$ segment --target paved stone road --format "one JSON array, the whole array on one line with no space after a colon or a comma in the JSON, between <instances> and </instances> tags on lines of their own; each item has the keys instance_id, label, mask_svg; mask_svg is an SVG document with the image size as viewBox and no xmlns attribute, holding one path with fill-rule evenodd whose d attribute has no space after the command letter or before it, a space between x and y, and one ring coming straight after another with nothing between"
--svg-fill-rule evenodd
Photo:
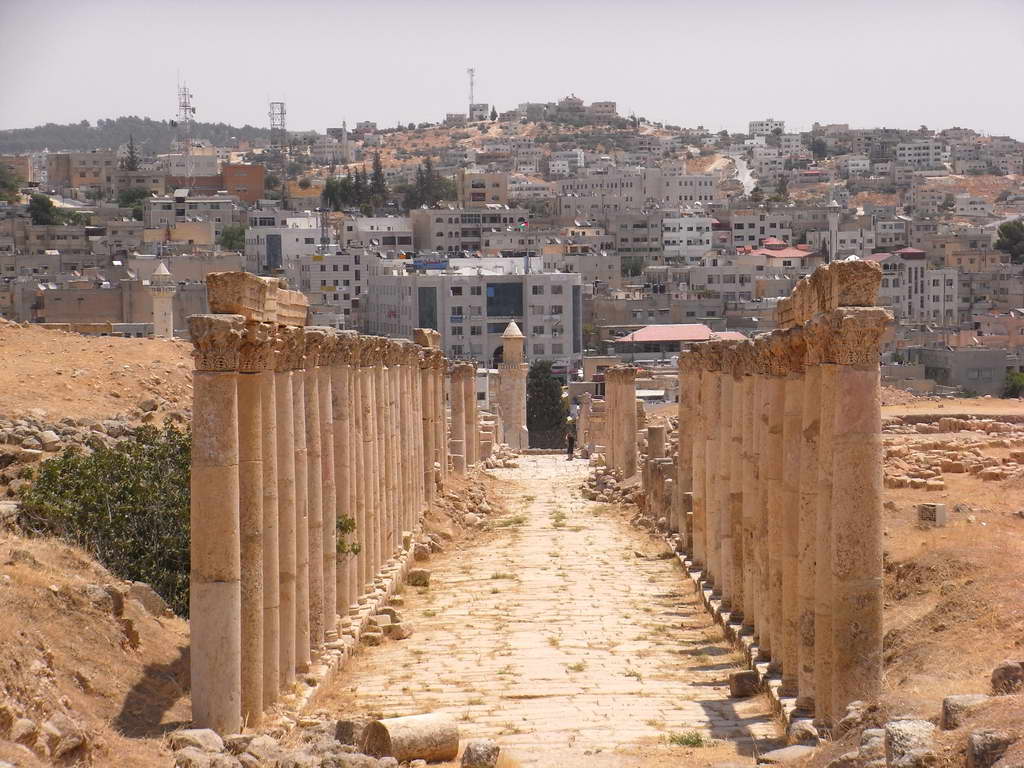
<instances>
[{"instance_id":1,"label":"paved stone road","mask_svg":"<svg viewBox=\"0 0 1024 768\"><path fill-rule=\"evenodd\" d=\"M434 711L449 712L463 723L464 737L491 736L510 749L523 766L651 766L707 763L709 758L724 759L770 748L777 731L764 699L733 700L728 697L727 674L740 661L702 609L676 562L656 557L663 550L653 539L629 526L621 510L584 500L577 491L587 464L555 456L523 457L520 468L493 472L509 481L508 514L493 534L484 534L479 541L434 557L430 590L407 589L403 617L417 630L410 639L364 650L314 705L338 711L377 711L389 716ZM667 744L674 735L693 737L693 732L723 743L695 749Z\"/></svg>"}]
</instances>

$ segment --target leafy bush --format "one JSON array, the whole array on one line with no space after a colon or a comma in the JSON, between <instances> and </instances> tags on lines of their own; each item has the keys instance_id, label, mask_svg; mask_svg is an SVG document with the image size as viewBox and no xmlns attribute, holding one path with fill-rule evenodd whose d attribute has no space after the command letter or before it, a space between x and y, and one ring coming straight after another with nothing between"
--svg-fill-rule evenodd
<instances>
[{"instance_id":1,"label":"leafy bush","mask_svg":"<svg viewBox=\"0 0 1024 768\"><path fill-rule=\"evenodd\" d=\"M27 531L41 535L54 535L83 548L120 578L147 582L178 615L188 615L190 554L190 465L191 433L168 426L161 431L149 425L136 429L134 435L109 447L100 447L88 456L73 448L41 465L31 486L21 493L20 525Z\"/></svg>"},{"instance_id":2,"label":"leafy bush","mask_svg":"<svg viewBox=\"0 0 1024 768\"><path fill-rule=\"evenodd\" d=\"M1014 372L1007 375L1004 387L1003 396L1007 398L1016 398L1024 396L1024 373L1018 373Z\"/></svg>"}]
</instances>

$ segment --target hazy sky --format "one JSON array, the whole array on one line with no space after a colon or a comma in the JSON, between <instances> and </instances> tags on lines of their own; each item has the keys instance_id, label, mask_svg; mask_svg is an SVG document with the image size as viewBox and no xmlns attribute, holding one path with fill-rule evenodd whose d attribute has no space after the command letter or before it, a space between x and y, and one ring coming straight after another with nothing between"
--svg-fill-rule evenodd
<instances>
[{"instance_id":1,"label":"hazy sky","mask_svg":"<svg viewBox=\"0 0 1024 768\"><path fill-rule=\"evenodd\" d=\"M521 0L515 3L480 0L337 0L174 0L170 3L117 0L0 0L0 73L0 129L132 114L161 118L174 117L178 76L192 88L198 120L267 125L267 100L286 100L289 129L319 129L368 118L388 127L399 121L437 121L448 111L464 111L468 100L467 67L477 68L477 99L507 110L524 101L554 101L572 91L586 101L617 100L620 112L683 125L742 130L750 119L776 116L798 131L815 122L847 122L854 126L946 127L957 125L1024 138L1024 0L669 0Z\"/></svg>"}]
</instances>

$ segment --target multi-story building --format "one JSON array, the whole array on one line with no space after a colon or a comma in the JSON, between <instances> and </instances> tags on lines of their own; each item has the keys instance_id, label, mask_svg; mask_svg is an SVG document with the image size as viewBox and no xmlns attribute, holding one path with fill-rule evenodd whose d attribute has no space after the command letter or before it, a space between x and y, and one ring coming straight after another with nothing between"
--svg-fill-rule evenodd
<instances>
[{"instance_id":1,"label":"multi-story building","mask_svg":"<svg viewBox=\"0 0 1024 768\"><path fill-rule=\"evenodd\" d=\"M365 217L357 216L343 218L338 226L340 233L340 243L343 247L350 248L356 247L370 249L390 258L414 251L412 220L408 217L389 216L385 217Z\"/></svg>"},{"instance_id":2,"label":"multi-story building","mask_svg":"<svg viewBox=\"0 0 1024 768\"><path fill-rule=\"evenodd\" d=\"M468 172L464 169L458 169L456 176L456 185L457 197L459 205L465 208L480 208L492 204L507 205L509 202L508 173L474 173Z\"/></svg>"},{"instance_id":3,"label":"multi-story building","mask_svg":"<svg viewBox=\"0 0 1024 768\"><path fill-rule=\"evenodd\" d=\"M145 200L144 219L147 229L165 228L181 222L194 221L207 221L213 224L215 236L219 238L225 227L242 222L244 213L237 197L230 195L217 195L207 196L193 195L189 189L176 189L172 195L150 198Z\"/></svg>"},{"instance_id":4,"label":"multi-story building","mask_svg":"<svg viewBox=\"0 0 1024 768\"><path fill-rule=\"evenodd\" d=\"M766 210L762 209L738 209L731 212L732 239L734 247L748 246L755 247L768 237L789 242L792 238L792 225L790 215L785 209Z\"/></svg>"},{"instance_id":5,"label":"multi-story building","mask_svg":"<svg viewBox=\"0 0 1024 768\"><path fill-rule=\"evenodd\" d=\"M374 265L367 263L378 258L362 248L341 248L333 244L323 247L307 247L303 252L284 256L283 269L290 285L307 295L310 300L310 308L315 324L341 328L360 328L362 324L360 313L361 303L364 299L367 273Z\"/></svg>"},{"instance_id":6,"label":"multi-story building","mask_svg":"<svg viewBox=\"0 0 1024 768\"><path fill-rule=\"evenodd\" d=\"M792 157L800 155L806 151L800 134L788 134L784 133L779 136L781 153L785 157Z\"/></svg>"},{"instance_id":7,"label":"multi-story building","mask_svg":"<svg viewBox=\"0 0 1024 768\"><path fill-rule=\"evenodd\" d=\"M879 297L880 304L890 308L898 322L909 323L932 323L948 326L956 325L960 320L959 279L958 270L951 268L934 269L930 267L925 253L919 249L905 248L893 253L878 253L865 257L880 264L883 269Z\"/></svg>"},{"instance_id":8,"label":"multi-story building","mask_svg":"<svg viewBox=\"0 0 1024 768\"><path fill-rule=\"evenodd\" d=\"M502 360L502 334L510 321L516 322L526 337L525 353L528 360L549 360L572 367L579 367L582 354L582 298L581 275L574 273L520 271L520 259L486 260L488 267L470 266L474 260L453 259L446 270L422 270L406 272L403 265L392 269L381 269L369 278L366 304L367 332L386 336L411 338L416 327L434 328L441 333L442 348L451 359L472 358L491 365Z\"/></svg>"},{"instance_id":9,"label":"multi-story building","mask_svg":"<svg viewBox=\"0 0 1024 768\"><path fill-rule=\"evenodd\" d=\"M24 183L35 181L34 167L31 155L0 155L0 166L6 167L13 175Z\"/></svg>"},{"instance_id":10,"label":"multi-story building","mask_svg":"<svg viewBox=\"0 0 1024 768\"><path fill-rule=\"evenodd\" d=\"M248 224L245 235L245 270L257 274L268 275L284 268L286 263L296 257L313 251L323 237L317 216L301 215L279 209L253 209L248 212Z\"/></svg>"},{"instance_id":11,"label":"multi-story building","mask_svg":"<svg viewBox=\"0 0 1024 768\"><path fill-rule=\"evenodd\" d=\"M750 121L748 125L748 134L755 136L765 136L774 133L776 130L783 134L785 130L785 121L768 118L763 120Z\"/></svg>"},{"instance_id":12,"label":"multi-story building","mask_svg":"<svg viewBox=\"0 0 1024 768\"><path fill-rule=\"evenodd\" d=\"M666 212L662 221L664 259L667 264L698 264L705 255L713 246L713 218L698 207L698 210L687 208L674 212Z\"/></svg>"},{"instance_id":13,"label":"multi-story building","mask_svg":"<svg viewBox=\"0 0 1024 768\"><path fill-rule=\"evenodd\" d=\"M482 248L483 236L486 231L528 227L530 214L528 209L489 203L479 208L450 208L417 209L409 212L413 230L414 245L417 250L447 252L478 251Z\"/></svg>"},{"instance_id":14,"label":"multi-story building","mask_svg":"<svg viewBox=\"0 0 1024 768\"><path fill-rule=\"evenodd\" d=\"M944 146L941 141L932 139L904 141L897 144L895 150L895 159L897 163L920 169L932 169L941 167L943 158Z\"/></svg>"},{"instance_id":15,"label":"multi-story building","mask_svg":"<svg viewBox=\"0 0 1024 768\"><path fill-rule=\"evenodd\" d=\"M107 150L95 150L88 152L48 153L47 158L47 187L59 191L75 189L87 192L109 195L114 186L114 175L119 167L119 160L116 152Z\"/></svg>"},{"instance_id":16,"label":"multi-story building","mask_svg":"<svg viewBox=\"0 0 1024 768\"><path fill-rule=\"evenodd\" d=\"M983 198L967 193L962 193L954 196L954 214L958 216L971 217L988 217L992 215L994 205Z\"/></svg>"}]
</instances>

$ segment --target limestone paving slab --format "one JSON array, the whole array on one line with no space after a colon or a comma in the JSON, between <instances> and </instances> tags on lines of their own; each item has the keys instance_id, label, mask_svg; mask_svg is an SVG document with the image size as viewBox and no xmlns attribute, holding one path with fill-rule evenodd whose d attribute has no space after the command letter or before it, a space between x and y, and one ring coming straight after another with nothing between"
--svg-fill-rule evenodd
<instances>
[{"instance_id":1,"label":"limestone paving slab","mask_svg":"<svg viewBox=\"0 0 1024 768\"><path fill-rule=\"evenodd\" d=\"M780 735L766 699L729 699L728 673L744 664L705 611L678 562L656 557L661 544L627 524L623 510L584 500L578 492L587 464L557 456L522 456L519 468L492 471L509 482L508 512L518 522L432 557L430 588L406 590L402 618L416 629L411 639L360 649L350 664L315 698L310 707L336 709L339 716L354 712L377 712L389 716L434 712L448 713L458 719L465 738L489 737L512 749L522 766L550 766L557 748L558 766L592 765L595 754L623 755L618 765L659 765L681 749L666 745L670 734L697 730L706 738L731 740L740 755L770 749Z\"/></svg>"}]
</instances>

